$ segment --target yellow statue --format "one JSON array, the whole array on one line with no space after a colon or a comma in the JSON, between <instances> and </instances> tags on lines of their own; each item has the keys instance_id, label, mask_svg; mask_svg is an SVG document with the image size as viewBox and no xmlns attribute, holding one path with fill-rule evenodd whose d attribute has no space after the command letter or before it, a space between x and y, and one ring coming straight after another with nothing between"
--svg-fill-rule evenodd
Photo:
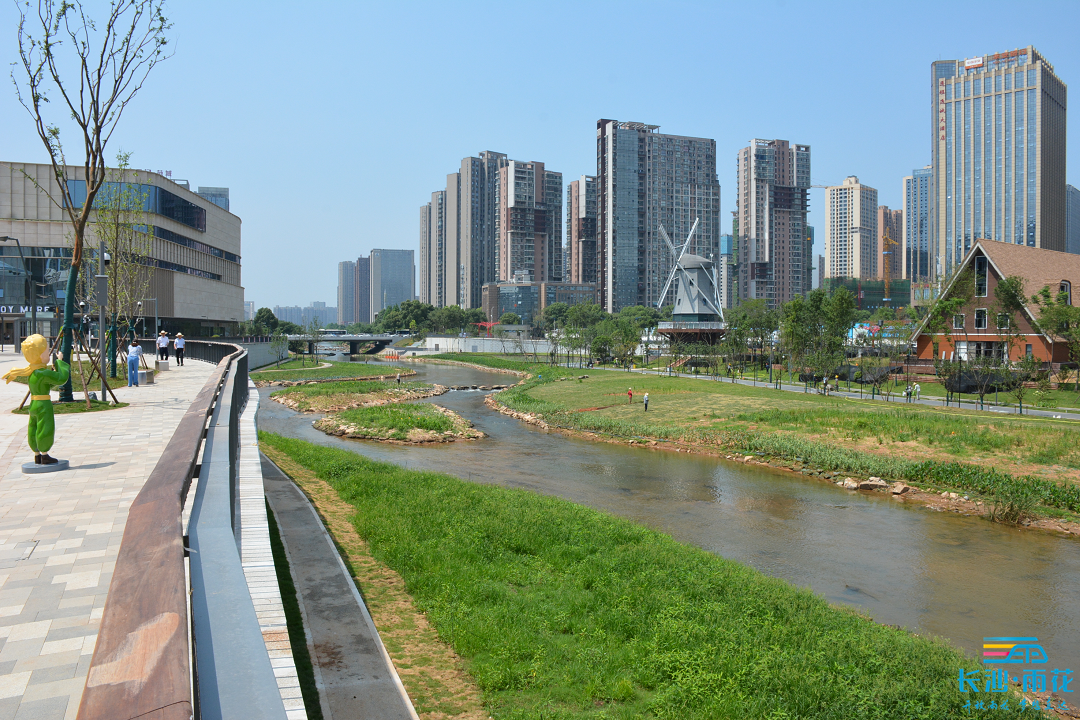
<instances>
[{"instance_id":1,"label":"yellow statue","mask_svg":"<svg viewBox=\"0 0 1080 720\"><path fill-rule=\"evenodd\" d=\"M49 394L51 387L66 383L70 374L70 366L58 357L55 361L55 370L48 370L50 351L47 339L38 333L25 338L21 346L22 354L30 366L10 370L2 378L7 382L22 377L27 377L31 395L31 403L29 409L28 442L35 455L35 463L39 465L50 465L59 462L48 454L54 442L55 424L51 398Z\"/></svg>"}]
</instances>

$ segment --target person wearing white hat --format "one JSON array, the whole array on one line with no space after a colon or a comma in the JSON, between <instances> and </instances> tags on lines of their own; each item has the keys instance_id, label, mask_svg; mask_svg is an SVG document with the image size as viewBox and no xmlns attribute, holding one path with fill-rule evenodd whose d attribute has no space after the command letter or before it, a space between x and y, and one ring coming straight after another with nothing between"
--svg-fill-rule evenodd
<instances>
[{"instance_id":1,"label":"person wearing white hat","mask_svg":"<svg viewBox=\"0 0 1080 720\"><path fill-rule=\"evenodd\" d=\"M156 341L158 352L158 358L162 360L168 360L168 351L169 339L165 331L160 331L159 335Z\"/></svg>"},{"instance_id":2,"label":"person wearing white hat","mask_svg":"<svg viewBox=\"0 0 1080 720\"><path fill-rule=\"evenodd\" d=\"M175 337L174 341L175 355L178 366L183 366L184 362L184 356L185 340L183 334L178 332Z\"/></svg>"}]
</instances>

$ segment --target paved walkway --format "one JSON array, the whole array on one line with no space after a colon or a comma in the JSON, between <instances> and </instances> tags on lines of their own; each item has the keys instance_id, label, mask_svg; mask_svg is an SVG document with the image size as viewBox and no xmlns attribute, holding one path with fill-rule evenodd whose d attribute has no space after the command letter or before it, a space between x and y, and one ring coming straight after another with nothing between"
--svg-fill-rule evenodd
<instances>
[{"instance_id":1,"label":"paved walkway","mask_svg":"<svg viewBox=\"0 0 1080 720\"><path fill-rule=\"evenodd\" d=\"M57 415L57 439L51 455L71 461L71 470L46 475L22 475L21 464L34 459L26 443L26 416L10 414L25 394L25 385L0 383L0 720L75 718L126 519L127 509L158 460L179 421L214 368L208 363L190 360L184 366L160 374L154 384L116 390L119 401L132 403L129 408L85 414ZM20 356L9 352L0 353L0 375L14 366L26 365Z\"/></svg>"}]
</instances>

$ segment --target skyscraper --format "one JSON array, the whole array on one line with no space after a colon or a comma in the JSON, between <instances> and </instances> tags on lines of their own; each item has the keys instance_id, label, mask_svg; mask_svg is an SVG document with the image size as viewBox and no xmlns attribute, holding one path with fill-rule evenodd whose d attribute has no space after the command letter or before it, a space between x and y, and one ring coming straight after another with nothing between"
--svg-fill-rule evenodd
<instances>
[{"instance_id":1,"label":"skyscraper","mask_svg":"<svg viewBox=\"0 0 1080 720\"><path fill-rule=\"evenodd\" d=\"M659 126L603 119L597 121L597 268L600 304L613 313L625 306L667 304L673 303L675 288L670 288L666 298L660 298L675 260L658 231L661 222L676 248L685 241L696 221L698 226L688 252L716 261L719 256L720 187L716 174L716 144L710 139L662 134L657 132Z\"/></svg>"},{"instance_id":2,"label":"skyscraper","mask_svg":"<svg viewBox=\"0 0 1080 720\"><path fill-rule=\"evenodd\" d=\"M446 189L432 193L431 201L420 208L420 300L438 306L458 305L467 308L482 307L482 284L497 279L496 258L496 227L499 203L498 194L498 175L507 162L506 154L484 151L477 157L464 157L458 171L447 175Z\"/></svg>"},{"instance_id":3,"label":"skyscraper","mask_svg":"<svg viewBox=\"0 0 1080 720\"><path fill-rule=\"evenodd\" d=\"M564 268L564 281L575 283L597 282L596 228L596 177L583 175L579 179L570 182L567 188L566 246Z\"/></svg>"},{"instance_id":4,"label":"skyscraper","mask_svg":"<svg viewBox=\"0 0 1080 720\"><path fill-rule=\"evenodd\" d=\"M357 322L356 311L357 270L355 261L343 261L338 263L337 312L336 322L341 325L348 325Z\"/></svg>"},{"instance_id":5,"label":"skyscraper","mask_svg":"<svg viewBox=\"0 0 1080 720\"><path fill-rule=\"evenodd\" d=\"M499 206L496 253L497 281L509 281L519 276L538 281L562 281L562 174L546 170L543 162L524 162L511 160L499 173Z\"/></svg>"},{"instance_id":6,"label":"skyscraper","mask_svg":"<svg viewBox=\"0 0 1080 720\"><path fill-rule=\"evenodd\" d=\"M1067 209L1066 232L1067 241L1066 244L1066 251L1075 254L1080 254L1080 190L1070 184L1066 186Z\"/></svg>"},{"instance_id":7,"label":"skyscraper","mask_svg":"<svg viewBox=\"0 0 1080 720\"><path fill-rule=\"evenodd\" d=\"M903 178L904 189L903 230L901 236L904 270L903 277L915 282L929 282L934 273L931 261L933 253L930 243L930 210L932 166L927 166L913 171L912 175Z\"/></svg>"},{"instance_id":8,"label":"skyscraper","mask_svg":"<svg viewBox=\"0 0 1080 720\"><path fill-rule=\"evenodd\" d=\"M356 262L356 323L368 323L372 322L370 291L371 281L369 257L359 256Z\"/></svg>"},{"instance_id":9,"label":"skyscraper","mask_svg":"<svg viewBox=\"0 0 1080 720\"><path fill-rule=\"evenodd\" d=\"M827 199L825 230L825 278L853 278L867 280L878 278L878 194L876 189L861 184L856 176L848 176L841 186L826 187Z\"/></svg>"},{"instance_id":10,"label":"skyscraper","mask_svg":"<svg viewBox=\"0 0 1080 720\"><path fill-rule=\"evenodd\" d=\"M739 301L765 299L771 307L775 307L811 290L812 242L807 231L808 193L810 186L810 145L790 145L788 141L753 139L749 147L739 150L737 162L738 185L736 202L739 263Z\"/></svg>"},{"instance_id":11,"label":"skyscraper","mask_svg":"<svg viewBox=\"0 0 1080 720\"><path fill-rule=\"evenodd\" d=\"M733 254L734 248L733 236L729 234L721 234L720 239L719 262L717 266L718 288L722 309L728 309L735 306L733 288L735 283L734 272L736 267Z\"/></svg>"},{"instance_id":12,"label":"skyscraper","mask_svg":"<svg viewBox=\"0 0 1080 720\"><path fill-rule=\"evenodd\" d=\"M900 279L905 277L902 248L903 222L903 212L899 210L891 210L886 206L877 206L877 248L879 256L877 262L879 279Z\"/></svg>"},{"instance_id":13,"label":"skyscraper","mask_svg":"<svg viewBox=\"0 0 1080 720\"><path fill-rule=\"evenodd\" d=\"M415 275L414 258L414 250L381 249L372 249L369 257L370 265L370 310L373 317L384 309L415 298L414 279Z\"/></svg>"},{"instance_id":14,"label":"skyscraper","mask_svg":"<svg viewBox=\"0 0 1080 720\"><path fill-rule=\"evenodd\" d=\"M1049 63L1031 46L1022 49L961 60L931 62L932 98L932 168L931 245L936 251L934 273L946 274L961 261L977 237L1054 250L1065 251L1065 214L1066 88Z\"/></svg>"}]
</instances>

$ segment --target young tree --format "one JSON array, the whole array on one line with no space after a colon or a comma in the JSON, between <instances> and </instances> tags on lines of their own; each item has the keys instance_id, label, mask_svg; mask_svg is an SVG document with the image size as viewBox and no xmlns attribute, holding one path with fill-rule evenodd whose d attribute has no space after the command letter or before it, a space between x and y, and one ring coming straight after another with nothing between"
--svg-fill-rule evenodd
<instances>
[{"instance_id":1,"label":"young tree","mask_svg":"<svg viewBox=\"0 0 1080 720\"><path fill-rule=\"evenodd\" d=\"M1059 292L1052 301L1049 286L1045 286L1031 299L1039 309L1039 325L1056 342L1064 343L1067 348L1070 362L1076 366L1077 380L1076 389L1080 392L1080 307L1071 306L1069 292ZM1070 368L1063 362L1059 370L1059 387L1067 383Z\"/></svg>"},{"instance_id":2,"label":"young tree","mask_svg":"<svg viewBox=\"0 0 1080 720\"><path fill-rule=\"evenodd\" d=\"M79 273L82 262L87 227L97 197L106 180L105 152L122 116L143 85L150 71L166 57L166 33L171 27L163 12L163 0L128 0L111 3L104 22L96 22L85 13L81 0L39 0L36 14L27 13L28 5L18 5L20 16L17 34L21 80L15 80L17 98L33 119L35 128L49 155L60 198L48 196L64 212L72 226L73 253L67 281L61 351L65 361L70 363ZM60 122L73 122L82 141L84 197L76 196L74 181L79 182L67 160ZM61 390L60 401L73 400L70 380ZM61 108L57 117L46 117L54 99ZM61 74L71 68L72 76Z\"/></svg>"},{"instance_id":3,"label":"young tree","mask_svg":"<svg viewBox=\"0 0 1080 720\"><path fill-rule=\"evenodd\" d=\"M521 325L521 319L519 315L513 312L506 312L499 318L499 323L503 325Z\"/></svg>"},{"instance_id":4,"label":"young tree","mask_svg":"<svg viewBox=\"0 0 1080 720\"><path fill-rule=\"evenodd\" d=\"M288 338L283 334L277 333L272 336L270 344L271 350L274 354L276 359L275 366L280 366L280 361L287 356L288 350Z\"/></svg>"}]
</instances>

